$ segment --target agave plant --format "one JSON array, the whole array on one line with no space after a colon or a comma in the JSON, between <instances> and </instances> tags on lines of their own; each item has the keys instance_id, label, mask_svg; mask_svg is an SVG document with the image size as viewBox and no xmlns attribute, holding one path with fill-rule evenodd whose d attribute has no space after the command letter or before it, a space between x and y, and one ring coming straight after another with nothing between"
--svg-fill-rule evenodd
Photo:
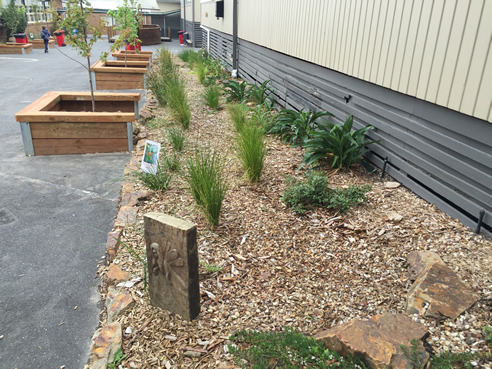
<instances>
[{"instance_id":1,"label":"agave plant","mask_svg":"<svg viewBox=\"0 0 492 369\"><path fill-rule=\"evenodd\" d=\"M272 81L270 80L266 80L259 86L251 84L247 93L249 99L258 105L262 105L269 100L269 106L273 101L273 97L269 94L273 93L273 89L267 85Z\"/></svg>"},{"instance_id":2,"label":"agave plant","mask_svg":"<svg viewBox=\"0 0 492 369\"><path fill-rule=\"evenodd\" d=\"M317 119L326 116L331 116L332 114L326 111L315 112L302 110L298 112L294 110L284 109L278 114L277 119L273 127L270 129L269 133L277 134L281 136L283 142L287 142L294 146L304 146L314 130L318 125Z\"/></svg>"},{"instance_id":3,"label":"agave plant","mask_svg":"<svg viewBox=\"0 0 492 369\"><path fill-rule=\"evenodd\" d=\"M305 143L306 153L301 168L306 165L309 166L317 161L318 165L313 168L314 169L330 165L334 168L340 168L345 167L347 170L352 165L359 162L362 156L369 150L366 146L373 143L379 142L381 140L367 140L364 133L375 128L369 125L357 130L352 131L353 121L353 117L351 114L346 120L343 125L336 125L328 122L324 125L320 125L317 130L312 133L312 137Z\"/></svg>"},{"instance_id":4,"label":"agave plant","mask_svg":"<svg viewBox=\"0 0 492 369\"><path fill-rule=\"evenodd\" d=\"M224 88L227 102L238 102L240 103L246 100L247 94L246 95L247 89L247 84L244 80L240 83L236 81L229 81L224 84Z\"/></svg>"}]
</instances>

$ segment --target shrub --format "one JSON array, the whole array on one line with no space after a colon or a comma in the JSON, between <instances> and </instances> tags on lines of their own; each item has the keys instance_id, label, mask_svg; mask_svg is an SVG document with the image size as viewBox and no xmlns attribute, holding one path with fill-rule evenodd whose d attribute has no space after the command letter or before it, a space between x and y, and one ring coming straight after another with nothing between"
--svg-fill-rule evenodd
<instances>
[{"instance_id":1,"label":"shrub","mask_svg":"<svg viewBox=\"0 0 492 369\"><path fill-rule=\"evenodd\" d=\"M264 132L262 128L256 125L248 123L240 130L236 140L238 152L237 155L245 171L248 178L251 182L255 182L259 180L264 164L264 160L266 153L266 149L264 143Z\"/></svg>"},{"instance_id":2,"label":"shrub","mask_svg":"<svg viewBox=\"0 0 492 369\"><path fill-rule=\"evenodd\" d=\"M269 94L273 93L273 89L267 86L272 80L265 80L260 86L254 85L250 85L247 95L250 100L258 105L262 105L268 100L270 100L270 105L273 101L273 97Z\"/></svg>"},{"instance_id":3,"label":"shrub","mask_svg":"<svg viewBox=\"0 0 492 369\"><path fill-rule=\"evenodd\" d=\"M347 357L343 358L337 352L329 350L323 343L301 333L292 328L284 328L284 330L277 332L240 331L233 334L229 339L237 345L229 345L228 348L231 353L236 356L236 363L242 368L255 368L259 369L276 368L292 369L301 368L357 368L364 369L369 368L358 358Z\"/></svg>"},{"instance_id":4,"label":"shrub","mask_svg":"<svg viewBox=\"0 0 492 369\"><path fill-rule=\"evenodd\" d=\"M354 185L347 188L330 188L328 185L328 178L326 174L322 172L310 171L305 175L305 181L300 181L287 176L287 185L285 190L282 195L282 201L296 213L303 214L307 211L316 207L325 206L342 212L346 212L351 208L359 205L367 200L366 193L370 191L372 187L368 184L360 186Z\"/></svg>"},{"instance_id":5,"label":"shrub","mask_svg":"<svg viewBox=\"0 0 492 369\"><path fill-rule=\"evenodd\" d=\"M233 124L235 128L238 132L243 128L246 123L249 110L247 106L243 104L232 104L227 106L227 110L232 120Z\"/></svg>"},{"instance_id":6,"label":"shrub","mask_svg":"<svg viewBox=\"0 0 492 369\"><path fill-rule=\"evenodd\" d=\"M224 173L224 160L215 152L204 151L204 152L197 151L194 156L189 158L187 164L187 170L186 179L189 185L191 193L196 201L197 205L201 207L204 215L212 227L218 225L219 221L220 212L223 200L228 187Z\"/></svg>"},{"instance_id":7,"label":"shrub","mask_svg":"<svg viewBox=\"0 0 492 369\"><path fill-rule=\"evenodd\" d=\"M239 82L232 80L224 84L226 99L227 102L236 102L241 103L245 101L247 96L246 94L247 84L245 81Z\"/></svg>"},{"instance_id":8,"label":"shrub","mask_svg":"<svg viewBox=\"0 0 492 369\"><path fill-rule=\"evenodd\" d=\"M165 191L168 187L170 183L172 178L172 174L168 171L166 167L159 163L155 174L142 171L134 171L132 174L133 179L140 183L146 187L152 190L159 191Z\"/></svg>"},{"instance_id":9,"label":"shrub","mask_svg":"<svg viewBox=\"0 0 492 369\"><path fill-rule=\"evenodd\" d=\"M182 130L180 129L172 128L167 130L167 136L168 140L175 151L181 151L183 147L185 139L185 137Z\"/></svg>"},{"instance_id":10,"label":"shrub","mask_svg":"<svg viewBox=\"0 0 492 369\"><path fill-rule=\"evenodd\" d=\"M332 114L326 111L315 112L311 111L304 111L304 109L298 112L294 110L284 109L278 115L275 123L269 133L277 134L282 138L283 142L287 142L294 146L303 146L318 125L317 119L326 116L331 116Z\"/></svg>"},{"instance_id":11,"label":"shrub","mask_svg":"<svg viewBox=\"0 0 492 369\"><path fill-rule=\"evenodd\" d=\"M217 109L219 105L219 100L222 92L221 91L220 87L216 85L211 85L206 88L202 96L206 105L213 109Z\"/></svg>"},{"instance_id":12,"label":"shrub","mask_svg":"<svg viewBox=\"0 0 492 369\"><path fill-rule=\"evenodd\" d=\"M301 167L305 165L310 165L317 161L319 163L314 169L329 165L335 168L344 168L349 169L351 165L360 162L361 158L368 150L365 146L374 143L379 142L379 140L366 140L364 136L367 131L375 128L369 125L352 132L353 118L351 114L342 125L336 125L328 122L324 125L320 125L317 131L312 133L312 138L308 140L304 146L307 150Z\"/></svg>"},{"instance_id":13,"label":"shrub","mask_svg":"<svg viewBox=\"0 0 492 369\"><path fill-rule=\"evenodd\" d=\"M300 181L288 176L286 182L286 188L282 194L281 200L295 212L303 215L306 211L315 207L324 205L329 195L328 180L327 175L321 172L310 171L305 176L305 181Z\"/></svg>"}]
</instances>

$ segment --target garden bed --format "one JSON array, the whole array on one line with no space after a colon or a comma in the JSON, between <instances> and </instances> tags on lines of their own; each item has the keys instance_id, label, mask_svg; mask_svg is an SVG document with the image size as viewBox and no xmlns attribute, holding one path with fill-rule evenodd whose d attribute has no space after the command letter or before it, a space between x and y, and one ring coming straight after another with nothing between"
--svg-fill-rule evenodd
<instances>
[{"instance_id":1,"label":"garden bed","mask_svg":"<svg viewBox=\"0 0 492 369\"><path fill-rule=\"evenodd\" d=\"M96 107L96 112L92 112L91 96L89 92L56 92L50 91L16 114L16 121L20 122L24 146L26 155L48 155L94 153L131 151L133 147L132 124L138 114L138 102L141 98L139 93L95 93Z\"/></svg>"},{"instance_id":2,"label":"garden bed","mask_svg":"<svg viewBox=\"0 0 492 369\"><path fill-rule=\"evenodd\" d=\"M32 44L30 43L25 44L15 43L11 43L7 44L0 44L0 54L19 54L23 55L32 53Z\"/></svg>"},{"instance_id":3,"label":"garden bed","mask_svg":"<svg viewBox=\"0 0 492 369\"><path fill-rule=\"evenodd\" d=\"M145 89L145 75L147 72L150 64L149 61L127 61L125 66L125 61L103 61L99 60L91 66L91 70L95 84L97 90L118 90L141 89Z\"/></svg>"},{"instance_id":4,"label":"garden bed","mask_svg":"<svg viewBox=\"0 0 492 369\"><path fill-rule=\"evenodd\" d=\"M372 174L359 167L347 172L339 171L330 175L330 186L343 188L353 185L372 184L368 202L345 213L340 213L326 208L318 208L303 215L294 214L280 199L286 187L285 175L301 179L305 171L297 171L303 159L303 150L283 144L275 137L267 137L267 153L264 171L258 184L249 184L235 155L234 130L228 114L223 110L213 111L203 105L201 99L203 88L182 62L178 62L185 77L192 110L192 118L184 150L180 155L183 163L195 150L213 147L226 158L229 189L224 200L219 226L212 230L196 205L182 177L178 175L165 193L155 193L151 200L140 204L136 225L125 229L122 240L145 259L145 243L141 221L146 212L154 211L167 213L197 224L200 265L201 313L195 321L187 322L177 315L152 307L142 282L129 289L137 304L118 319L124 332L130 327L123 339L124 367L164 368L169 367L216 368L234 368L234 358L227 350L226 343L233 332L243 329L278 331L287 326L312 334L355 318L368 318L383 312L403 312L410 281L407 274L406 258L409 252L416 250L433 250L482 296L480 302L454 321L448 320L441 324L429 319L416 318L429 328L430 336L427 340L436 351L445 350L456 352L488 349L480 331L491 320L492 286L492 244L489 238L476 235L469 229L401 186L394 188L381 181L378 173ZM173 119L167 111L158 108L157 117L148 123L148 138L163 143L163 152L171 152L165 130ZM144 278L142 265L125 247L114 261L134 277ZM184 356L184 351L194 347L202 356L194 359ZM106 268L101 266L100 273L105 274Z\"/></svg>"},{"instance_id":5,"label":"garden bed","mask_svg":"<svg viewBox=\"0 0 492 369\"><path fill-rule=\"evenodd\" d=\"M133 50L128 50L127 49L126 54L127 61L147 61L152 64L152 58L153 52L151 51L141 51L137 52ZM125 51L123 50L118 50L120 51L113 52L112 55L114 57L119 61L124 61L125 59Z\"/></svg>"},{"instance_id":6,"label":"garden bed","mask_svg":"<svg viewBox=\"0 0 492 369\"><path fill-rule=\"evenodd\" d=\"M44 40L40 39L36 39L31 41L33 50L34 49L45 49ZM48 43L50 49L53 49L55 46L55 41L54 39L50 39Z\"/></svg>"}]
</instances>

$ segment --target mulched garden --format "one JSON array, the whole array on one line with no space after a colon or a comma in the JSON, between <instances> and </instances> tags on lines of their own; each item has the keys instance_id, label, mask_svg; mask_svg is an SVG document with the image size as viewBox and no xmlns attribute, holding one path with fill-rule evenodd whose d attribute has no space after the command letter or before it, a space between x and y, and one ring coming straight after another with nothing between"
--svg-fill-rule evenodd
<instances>
[{"instance_id":1,"label":"mulched garden","mask_svg":"<svg viewBox=\"0 0 492 369\"><path fill-rule=\"evenodd\" d=\"M368 318L384 312L404 312L407 292L410 284L407 274L406 258L409 252L416 250L433 250L481 296L481 300L456 320L439 324L432 320L418 319L430 329L428 341L436 352L447 350L454 352L489 350L481 331L492 319L492 241L479 235L401 186L396 187L387 175L384 183L380 179L380 172L370 174L360 165L350 171L340 170L329 175L330 186L339 187L368 184L372 185L367 202L344 213L320 207L301 215L295 214L281 200L288 176L301 179L306 170L297 171L303 159L303 149L289 146L273 136L266 136L267 152L264 169L259 182L251 185L235 154L234 129L226 109L214 111L204 105L201 97L204 88L185 63L175 58L186 84L192 115L190 127L186 132L185 149L180 153L182 166L195 148L215 148L225 160L229 187L223 203L219 226L212 229L196 205L182 176L175 175L167 191L154 192L150 200L139 203L137 224L125 229L121 240L145 258L145 241L143 235L143 214L153 211L162 212L197 223L200 270L201 312L196 320L189 322L177 315L151 306L142 281L129 289L137 304L118 318L124 333L123 351L126 357L120 366L126 368L234 368L234 357L227 349L228 339L233 332L244 329L277 331L285 327L293 327L309 335L355 318ZM166 138L166 129L175 126L166 108L155 108L153 119L141 127L151 140L162 142L164 153L173 151ZM143 278L143 265L123 247L114 262L135 277ZM104 266L99 273L103 277L107 270ZM101 294L105 294L107 287L103 284ZM100 322L107 321L103 311ZM154 99L149 93L147 101Z\"/></svg>"}]
</instances>

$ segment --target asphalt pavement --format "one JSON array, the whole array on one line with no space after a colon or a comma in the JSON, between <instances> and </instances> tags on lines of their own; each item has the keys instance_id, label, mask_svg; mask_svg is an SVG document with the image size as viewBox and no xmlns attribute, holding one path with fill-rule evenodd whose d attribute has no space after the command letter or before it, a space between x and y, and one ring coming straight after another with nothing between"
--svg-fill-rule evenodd
<instances>
[{"instance_id":1,"label":"asphalt pavement","mask_svg":"<svg viewBox=\"0 0 492 369\"><path fill-rule=\"evenodd\" d=\"M25 157L19 124L15 120L15 114L48 91L89 91L89 76L83 66L63 55L59 50L86 66L86 60L69 47L49 49L48 55L40 48L27 55L0 55L0 369L84 368L89 356L90 338L97 328L101 309L97 287L99 282L95 277L98 265L104 258L107 233L111 230L116 213L124 168L130 157L129 153ZM96 61L101 52L109 50L107 39L96 43L92 55L92 62ZM153 50L167 45L162 44L142 49Z\"/></svg>"}]
</instances>

